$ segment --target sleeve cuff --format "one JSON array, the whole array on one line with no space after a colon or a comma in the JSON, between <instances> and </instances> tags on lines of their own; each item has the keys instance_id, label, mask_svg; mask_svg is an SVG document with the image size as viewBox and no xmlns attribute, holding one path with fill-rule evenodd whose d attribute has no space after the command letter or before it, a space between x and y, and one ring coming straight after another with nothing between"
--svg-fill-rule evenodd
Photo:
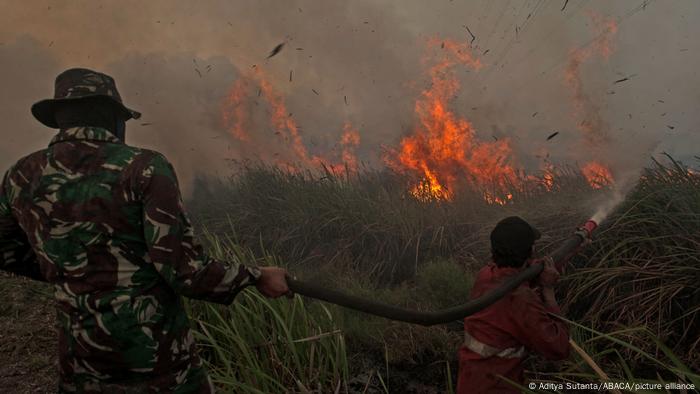
<instances>
[{"instance_id":1,"label":"sleeve cuff","mask_svg":"<svg viewBox=\"0 0 700 394\"><path fill-rule=\"evenodd\" d=\"M259 267L255 266L249 266L251 267L246 267L246 270L249 276L248 281L248 283L253 284L257 283L257 282L262 275L262 272Z\"/></svg>"}]
</instances>

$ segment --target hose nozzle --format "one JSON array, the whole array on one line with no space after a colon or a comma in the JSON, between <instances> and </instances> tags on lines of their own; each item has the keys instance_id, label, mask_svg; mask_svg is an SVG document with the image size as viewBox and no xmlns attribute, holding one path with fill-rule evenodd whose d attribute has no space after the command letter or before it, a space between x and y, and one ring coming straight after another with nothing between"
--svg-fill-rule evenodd
<instances>
[{"instance_id":1,"label":"hose nozzle","mask_svg":"<svg viewBox=\"0 0 700 394\"><path fill-rule=\"evenodd\" d=\"M593 219L590 219L581 226L576 229L575 234L579 236L583 242L591 239L593 231L599 226Z\"/></svg>"},{"instance_id":2,"label":"hose nozzle","mask_svg":"<svg viewBox=\"0 0 700 394\"><path fill-rule=\"evenodd\" d=\"M588 237L590 238L593 232L598 226L598 225L594 220L590 219L580 228L585 231L586 231Z\"/></svg>"}]
</instances>

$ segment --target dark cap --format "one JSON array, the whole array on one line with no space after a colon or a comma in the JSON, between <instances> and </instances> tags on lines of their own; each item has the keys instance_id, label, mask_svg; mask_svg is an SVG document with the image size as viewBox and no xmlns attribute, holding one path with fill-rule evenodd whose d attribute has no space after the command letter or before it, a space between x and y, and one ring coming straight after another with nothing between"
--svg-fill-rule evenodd
<instances>
[{"instance_id":1,"label":"dark cap","mask_svg":"<svg viewBox=\"0 0 700 394\"><path fill-rule=\"evenodd\" d=\"M523 219L517 216L512 216L504 219L497 223L490 236L492 249L504 255L517 255L528 252L531 248L536 240L541 237L540 232Z\"/></svg>"},{"instance_id":2,"label":"dark cap","mask_svg":"<svg viewBox=\"0 0 700 394\"><path fill-rule=\"evenodd\" d=\"M122 113L125 119L138 119L141 114L125 106L117 89L114 79L106 74L83 68L74 68L65 71L58 75L55 81L54 99L46 99L33 104L31 110L36 119L48 127L55 128L59 127L55 119L55 113L57 106L61 103L82 100L100 100L106 102Z\"/></svg>"}]
</instances>

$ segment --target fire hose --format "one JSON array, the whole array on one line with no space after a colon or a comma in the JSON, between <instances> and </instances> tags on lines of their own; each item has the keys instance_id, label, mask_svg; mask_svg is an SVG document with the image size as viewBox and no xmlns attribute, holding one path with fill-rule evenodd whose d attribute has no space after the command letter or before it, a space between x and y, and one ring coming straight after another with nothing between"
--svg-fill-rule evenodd
<instances>
[{"instance_id":1,"label":"fire hose","mask_svg":"<svg viewBox=\"0 0 700 394\"><path fill-rule=\"evenodd\" d=\"M525 282L536 278L545 267L540 263L533 263L523 270L505 280L499 287L482 296L460 305L437 311L420 311L403 308L355 296L307 282L288 276L287 281L291 291L304 296L335 304L358 311L394 320L426 326L450 323L462 319L479 311L491 305ZM562 273L566 263L586 240L588 240L597 226L596 222L589 220L553 252L546 257L552 259L558 271Z\"/></svg>"}]
</instances>

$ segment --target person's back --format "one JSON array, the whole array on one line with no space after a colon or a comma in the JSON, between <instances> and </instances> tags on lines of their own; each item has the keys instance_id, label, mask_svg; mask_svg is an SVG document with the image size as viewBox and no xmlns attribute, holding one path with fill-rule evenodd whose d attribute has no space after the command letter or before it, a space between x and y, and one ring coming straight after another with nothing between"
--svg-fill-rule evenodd
<instances>
[{"instance_id":1,"label":"person's back","mask_svg":"<svg viewBox=\"0 0 700 394\"><path fill-rule=\"evenodd\" d=\"M234 262L224 262L209 258L195 242L191 225L184 209L174 169L162 154L124 144L124 111L130 111L104 94L117 93L110 77L84 69L73 69L61 74L57 80L57 97L62 91L62 98L40 102L35 115L44 124L61 129L46 148L19 160L6 174L0 187L0 269L47 281L54 285L58 317L60 392L211 392L212 386L198 356L180 296L228 304L244 286L255 283L265 296L276 297L288 292L283 270L271 267L259 269ZM70 100L70 93L82 89L84 96ZM106 93L97 97L92 93L101 89Z\"/></svg>"},{"instance_id":2,"label":"person's back","mask_svg":"<svg viewBox=\"0 0 700 394\"><path fill-rule=\"evenodd\" d=\"M464 319L465 342L459 351L459 374L457 390L458 394L477 393L517 393L521 391L506 380L519 384L524 384L523 363L529 352L533 352L553 360L565 359L569 355L568 330L563 322L548 314L552 313L559 314L560 310L555 301L551 287L559 275L549 261L539 279L541 291L525 283L490 306ZM520 218L510 217L501 221L491 235L494 260L478 272L470 298L475 299L500 286L504 280L518 273L531 255L534 242L540 234Z\"/></svg>"},{"instance_id":3,"label":"person's back","mask_svg":"<svg viewBox=\"0 0 700 394\"><path fill-rule=\"evenodd\" d=\"M463 389L458 393L516 393L521 392L498 375L517 383L523 383L523 362L531 351L553 360L563 359L569 356L568 331L564 323L548 316L547 312L559 314L559 309L545 306L536 290L525 283L489 307L464 319L465 345L459 349L460 371L460 379ZM509 267L501 268L492 263L479 270L470 298L475 299L498 287L504 279L517 273L518 269Z\"/></svg>"},{"instance_id":4,"label":"person's back","mask_svg":"<svg viewBox=\"0 0 700 394\"><path fill-rule=\"evenodd\" d=\"M189 359L194 343L189 332L188 322L177 296L152 263L149 250L168 248L169 216L178 212L168 212L161 206L151 212L142 210L142 198L151 181L149 174L162 172L154 167L167 165L163 157L154 152L126 146L104 129L83 127L62 131L52 141L49 148L35 153L19 161L8 174L10 204L37 257L44 278L54 286L60 321L59 343L62 360L62 375L80 374L84 371L97 371L121 383L134 379L145 373L157 376L177 371L188 372L190 364L199 362ZM157 190L158 193L176 193L176 190ZM80 363L69 362L78 358Z\"/></svg>"}]
</instances>

